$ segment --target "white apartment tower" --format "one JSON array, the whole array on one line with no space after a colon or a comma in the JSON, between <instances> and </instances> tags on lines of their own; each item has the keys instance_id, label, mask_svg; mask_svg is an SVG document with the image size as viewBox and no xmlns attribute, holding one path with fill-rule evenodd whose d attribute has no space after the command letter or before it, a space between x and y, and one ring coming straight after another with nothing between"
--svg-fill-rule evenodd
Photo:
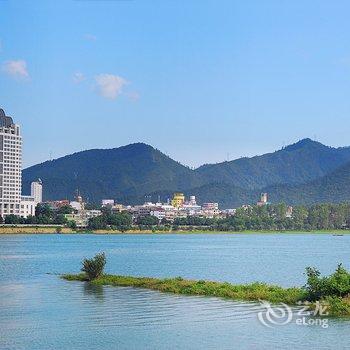
<instances>
[{"instance_id":1,"label":"white apartment tower","mask_svg":"<svg viewBox=\"0 0 350 350\"><path fill-rule=\"evenodd\" d=\"M41 179L38 179L38 180L31 183L31 196L34 197L34 200L37 204L42 202L42 183Z\"/></svg>"},{"instance_id":2,"label":"white apartment tower","mask_svg":"<svg viewBox=\"0 0 350 350\"><path fill-rule=\"evenodd\" d=\"M4 109L0 109L0 215L3 217L10 214L20 215L21 193L21 179L22 157L22 140L19 125L14 124L12 118L5 115Z\"/></svg>"}]
</instances>

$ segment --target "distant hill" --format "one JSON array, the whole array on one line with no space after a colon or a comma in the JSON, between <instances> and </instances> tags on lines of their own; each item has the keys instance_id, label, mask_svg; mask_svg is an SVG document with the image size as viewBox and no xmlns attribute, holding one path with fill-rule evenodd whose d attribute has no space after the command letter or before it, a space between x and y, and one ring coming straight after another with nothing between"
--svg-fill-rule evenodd
<instances>
[{"instance_id":1,"label":"distant hill","mask_svg":"<svg viewBox=\"0 0 350 350\"><path fill-rule=\"evenodd\" d=\"M350 162L327 175L318 179L303 184L295 185L281 185L271 186L263 189L269 193L270 200L274 202L284 202L292 204L312 204L326 202L334 203L341 202L350 202Z\"/></svg>"},{"instance_id":2,"label":"distant hill","mask_svg":"<svg viewBox=\"0 0 350 350\"><path fill-rule=\"evenodd\" d=\"M243 158L232 161L215 164L203 165L196 170L196 173L208 179L215 179L215 182L219 182L233 185L248 189L256 189L265 187L274 184L294 184L303 183L324 176L350 160L350 147L342 148L332 148L310 139L304 139L300 141L275 152L262 155L250 158Z\"/></svg>"},{"instance_id":3,"label":"distant hill","mask_svg":"<svg viewBox=\"0 0 350 350\"><path fill-rule=\"evenodd\" d=\"M347 198L338 187L338 182L344 186L347 182L347 165L350 161L350 148L331 148L307 138L275 152L250 158L242 158L234 161L202 166L195 170L185 167L152 147L141 142L113 149L96 149L83 151L24 169L22 175L24 192L29 192L30 182L38 178L42 178L44 185L44 199L48 200L72 198L77 187L83 196L91 202L99 203L102 198L112 198L124 203L134 204L143 202L147 195L155 201L159 195L164 202L175 191L183 191L186 195L195 194L200 202L217 201L223 207L233 207L246 203L255 203L261 190L269 192L271 200L298 203L308 203L333 198L336 202L340 198ZM332 190L334 194L326 192Z\"/></svg>"},{"instance_id":4,"label":"distant hill","mask_svg":"<svg viewBox=\"0 0 350 350\"><path fill-rule=\"evenodd\" d=\"M137 143L126 146L112 149L96 149L79 152L52 161L48 161L25 169L22 174L24 191L28 193L30 184L34 179L41 178L44 185L44 199L49 200L64 198L72 198L76 189L79 188L83 196L94 202L98 202L103 198L139 197L149 192L159 190L167 190L174 191L178 189L185 189L200 185L200 178L190 169L171 159L159 151L148 145L141 143Z\"/></svg>"}]
</instances>

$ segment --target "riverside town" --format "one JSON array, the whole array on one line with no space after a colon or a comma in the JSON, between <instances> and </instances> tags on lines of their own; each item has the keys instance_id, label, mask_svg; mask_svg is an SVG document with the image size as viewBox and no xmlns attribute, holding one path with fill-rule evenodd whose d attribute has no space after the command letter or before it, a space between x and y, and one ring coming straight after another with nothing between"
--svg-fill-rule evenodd
<instances>
[{"instance_id":1,"label":"riverside town","mask_svg":"<svg viewBox=\"0 0 350 350\"><path fill-rule=\"evenodd\" d=\"M201 1L97 1L0 0L0 350L253 350L349 350L350 319L350 76L350 1L207 0Z\"/></svg>"},{"instance_id":2,"label":"riverside town","mask_svg":"<svg viewBox=\"0 0 350 350\"><path fill-rule=\"evenodd\" d=\"M43 191L45 191L45 182L40 178L32 179L29 195L22 195L21 171L22 163L22 138L19 125L15 124L12 118L6 115L3 109L0 109L0 155L2 162L0 170L2 174L0 181L0 220L4 229L9 226L21 226L21 232L26 232L26 227L30 230L35 226L37 232L39 227L61 232L68 232L86 230L101 230L125 232L130 231L201 231L240 231L259 230L276 231L348 229L350 222L350 205L345 203L341 204L318 204L310 206L291 206L284 203L269 203L268 193L262 193L255 205L245 204L237 208L221 209L219 203L213 202L197 203L196 196L190 195L187 199L182 192L175 192L172 197L167 199L165 203L158 202L154 203L147 200L142 204L132 205L118 203L113 199L102 199L101 203L90 203L85 201L77 188L74 194L74 200L63 198L51 200L43 200Z\"/></svg>"},{"instance_id":3,"label":"riverside town","mask_svg":"<svg viewBox=\"0 0 350 350\"><path fill-rule=\"evenodd\" d=\"M187 202L183 193L174 193L173 198L165 203L155 203L147 202L141 205L134 206L118 204L112 199L103 199L99 209L89 209L89 203L85 203L77 188L74 202L67 199L60 199L52 201L43 201L43 184L41 179L34 180L31 184L31 195L21 195L22 189L21 179L22 157L22 138L19 125L14 123L12 118L6 115L4 110L0 109L0 158L2 162L0 170L2 175L0 179L0 208L1 218L5 224L67 224L73 228L85 228L89 226L89 220L100 216L108 210L111 214L122 213L130 214L131 221L127 219L125 223L128 227L131 223L149 225L157 225L161 223L173 223L175 219L191 217L208 218L222 218L235 214L235 209L219 210L219 203L204 203L198 206L195 196L191 196ZM258 205L268 205L267 194L263 193ZM291 213L292 207L287 209ZM94 225L92 219L90 226Z\"/></svg>"}]
</instances>

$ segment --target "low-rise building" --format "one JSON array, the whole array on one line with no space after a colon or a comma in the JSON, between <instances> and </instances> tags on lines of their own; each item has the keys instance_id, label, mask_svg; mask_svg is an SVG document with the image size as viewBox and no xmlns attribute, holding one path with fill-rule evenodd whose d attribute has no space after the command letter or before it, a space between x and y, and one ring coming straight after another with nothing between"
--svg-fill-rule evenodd
<instances>
[{"instance_id":1,"label":"low-rise building","mask_svg":"<svg viewBox=\"0 0 350 350\"><path fill-rule=\"evenodd\" d=\"M292 206L288 206L286 212L286 218L291 218L293 214L293 208Z\"/></svg>"},{"instance_id":2,"label":"low-rise building","mask_svg":"<svg viewBox=\"0 0 350 350\"><path fill-rule=\"evenodd\" d=\"M48 205L54 210L56 210L60 208L65 206L69 206L70 205L70 201L65 199L64 200L48 201L43 202Z\"/></svg>"},{"instance_id":3,"label":"low-rise building","mask_svg":"<svg viewBox=\"0 0 350 350\"><path fill-rule=\"evenodd\" d=\"M120 213L120 212L128 210L128 208L121 204L114 204L111 209L112 212L115 213Z\"/></svg>"},{"instance_id":4,"label":"low-rise building","mask_svg":"<svg viewBox=\"0 0 350 350\"><path fill-rule=\"evenodd\" d=\"M35 211L37 203L38 204L35 200L34 196L29 195L31 196L22 195L21 197L20 212L20 216L24 218L26 218L29 216L35 216Z\"/></svg>"},{"instance_id":5,"label":"low-rise building","mask_svg":"<svg viewBox=\"0 0 350 350\"><path fill-rule=\"evenodd\" d=\"M162 208L158 208L160 207L156 208L155 209L150 211L150 215L155 217L158 218L159 222L163 219L167 218L166 217L166 211Z\"/></svg>"},{"instance_id":6,"label":"low-rise building","mask_svg":"<svg viewBox=\"0 0 350 350\"><path fill-rule=\"evenodd\" d=\"M232 208L233 209L225 209L221 211L224 215L229 216L234 216L236 212L236 209Z\"/></svg>"},{"instance_id":7,"label":"low-rise building","mask_svg":"<svg viewBox=\"0 0 350 350\"><path fill-rule=\"evenodd\" d=\"M268 199L268 193L261 193L260 197L260 201L257 202L257 206L263 206L269 204Z\"/></svg>"},{"instance_id":8,"label":"low-rise building","mask_svg":"<svg viewBox=\"0 0 350 350\"><path fill-rule=\"evenodd\" d=\"M113 207L115 203L116 202L112 199L102 199L101 203L102 207L108 206Z\"/></svg>"},{"instance_id":9,"label":"low-rise building","mask_svg":"<svg viewBox=\"0 0 350 350\"><path fill-rule=\"evenodd\" d=\"M69 221L74 221L77 227L87 227L88 225L89 219L95 217L102 215L102 214L101 210L85 210L84 208L84 210L77 212L69 214L64 214L65 218Z\"/></svg>"},{"instance_id":10,"label":"low-rise building","mask_svg":"<svg viewBox=\"0 0 350 350\"><path fill-rule=\"evenodd\" d=\"M40 179L37 181L35 181L31 183L31 194L29 195L22 195L21 197L20 208L20 213L19 215L24 218L26 218L29 216L34 216L35 214L35 210L37 205L42 202L42 183Z\"/></svg>"},{"instance_id":11,"label":"low-rise building","mask_svg":"<svg viewBox=\"0 0 350 350\"><path fill-rule=\"evenodd\" d=\"M212 210L218 210L219 206L218 203L214 202L209 202L207 203L203 203L202 205L202 209L203 211Z\"/></svg>"}]
</instances>

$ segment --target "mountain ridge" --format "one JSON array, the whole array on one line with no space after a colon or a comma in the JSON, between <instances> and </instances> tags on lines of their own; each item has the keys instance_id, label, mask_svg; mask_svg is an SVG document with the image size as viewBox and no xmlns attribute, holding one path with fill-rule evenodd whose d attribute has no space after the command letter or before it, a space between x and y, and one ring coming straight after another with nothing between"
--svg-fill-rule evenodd
<instances>
[{"instance_id":1,"label":"mountain ridge","mask_svg":"<svg viewBox=\"0 0 350 350\"><path fill-rule=\"evenodd\" d=\"M321 177L340 166L350 159L350 147L335 148L326 146L316 141L309 139L303 139L295 143L274 152L248 158L241 158L232 161L206 165L197 168L196 171L203 176L215 176L217 181L240 187L251 189L256 189L265 187L274 184L292 183L295 184L301 183Z\"/></svg>"},{"instance_id":2,"label":"mountain ridge","mask_svg":"<svg viewBox=\"0 0 350 350\"><path fill-rule=\"evenodd\" d=\"M213 164L207 164L193 170L178 162L149 145L141 142L131 144L116 148L83 150L51 161L47 161L30 167L23 170L23 189L28 192L30 182L39 177L44 181L44 200L50 200L64 198L72 198L74 192L77 188L85 198L93 202L98 202L103 198L112 198L133 204L139 203L145 196L161 194L168 196L175 191L180 191L198 196L199 200L208 201L217 201L225 207L244 201L252 202L262 190L271 192L272 198L279 199L285 191L287 196L288 188L296 188L300 185L308 183L326 176L350 161L350 147L333 148L309 139L304 139L276 151L249 158L240 158L233 161ZM281 196L274 195L279 191Z\"/></svg>"}]
</instances>

